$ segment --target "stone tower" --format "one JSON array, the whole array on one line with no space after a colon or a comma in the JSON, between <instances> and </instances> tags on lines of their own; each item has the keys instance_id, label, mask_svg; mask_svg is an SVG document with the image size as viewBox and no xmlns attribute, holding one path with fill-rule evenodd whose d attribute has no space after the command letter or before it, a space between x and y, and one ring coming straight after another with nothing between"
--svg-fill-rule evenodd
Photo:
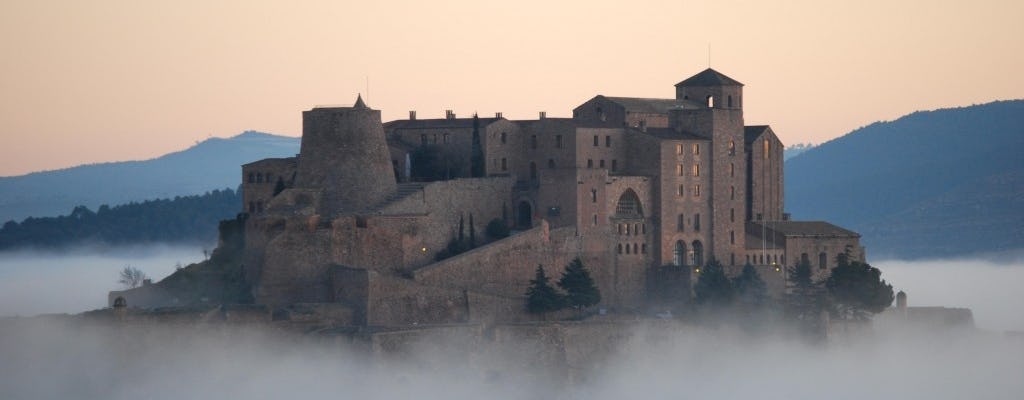
<instances>
[{"instance_id":1,"label":"stone tower","mask_svg":"<svg viewBox=\"0 0 1024 400\"><path fill-rule=\"evenodd\" d=\"M701 166L703 173L710 174L710 186L707 190L706 201L710 202L711 209L710 230L710 248L705 248L705 253L712 256L725 265L739 265L745 253L746 159L744 149L744 122L742 108L742 83L709 68L677 84L676 93L677 100L695 101L704 106L694 109L675 109L670 111L669 120L670 127L682 132L687 132L710 139L710 166Z\"/></svg>"},{"instance_id":2,"label":"stone tower","mask_svg":"<svg viewBox=\"0 0 1024 400\"><path fill-rule=\"evenodd\" d=\"M361 211L380 203L397 190L379 110L369 109L359 95L353 107L316 108L303 112L303 132L297 168L296 187L301 188L319 190L322 196L318 212L327 216Z\"/></svg>"}]
</instances>

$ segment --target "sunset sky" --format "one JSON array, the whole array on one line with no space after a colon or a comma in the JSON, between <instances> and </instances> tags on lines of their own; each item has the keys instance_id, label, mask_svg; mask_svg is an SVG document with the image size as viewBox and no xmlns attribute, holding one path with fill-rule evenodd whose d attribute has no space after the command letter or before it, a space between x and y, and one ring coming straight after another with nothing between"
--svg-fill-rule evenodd
<instances>
[{"instance_id":1,"label":"sunset sky","mask_svg":"<svg viewBox=\"0 0 1024 400\"><path fill-rule=\"evenodd\" d=\"M916 110L961 106L1024 97L1024 1L707 1L367 1L359 2L331 1L35 1L0 0L0 177L96 162L144 159L185 148L210 136L229 137L248 129L294 136L301 134L301 111L323 104L350 104L361 91L371 107L381 109L385 120L403 118L413 109L422 118L442 117L447 108L462 116L499 112L512 119L535 118L540 110L551 116L570 116L573 107L598 94L637 97L674 97L673 84L708 67L708 45L712 67L746 84L744 104L746 124L770 124L785 143L820 143L877 120L890 120Z\"/></svg>"}]
</instances>

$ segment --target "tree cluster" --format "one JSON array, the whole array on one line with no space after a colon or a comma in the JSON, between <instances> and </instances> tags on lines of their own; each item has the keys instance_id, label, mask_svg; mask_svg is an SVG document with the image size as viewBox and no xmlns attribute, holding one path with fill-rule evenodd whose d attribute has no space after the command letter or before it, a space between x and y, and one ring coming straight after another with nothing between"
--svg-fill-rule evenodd
<instances>
[{"instance_id":1,"label":"tree cluster","mask_svg":"<svg viewBox=\"0 0 1024 400\"><path fill-rule=\"evenodd\" d=\"M581 316L585 308L599 303L601 299L600 292L581 259L576 256L566 267L556 285L564 291L563 295L550 284L550 280L546 275L543 266L538 265L535 275L526 292L526 307L528 312L536 314L544 314L570 307L576 309L579 316Z\"/></svg>"},{"instance_id":2,"label":"tree cluster","mask_svg":"<svg viewBox=\"0 0 1024 400\"><path fill-rule=\"evenodd\" d=\"M217 221L235 217L242 201L240 191L225 189L211 191L202 195L180 196L170 199L151 200L114 206L102 205L95 212L84 206L77 206L67 215L56 217L28 218L19 223L10 220L0 228L0 249L27 247L59 247L82 243L128 244L162 242L209 243L217 239Z\"/></svg>"}]
</instances>

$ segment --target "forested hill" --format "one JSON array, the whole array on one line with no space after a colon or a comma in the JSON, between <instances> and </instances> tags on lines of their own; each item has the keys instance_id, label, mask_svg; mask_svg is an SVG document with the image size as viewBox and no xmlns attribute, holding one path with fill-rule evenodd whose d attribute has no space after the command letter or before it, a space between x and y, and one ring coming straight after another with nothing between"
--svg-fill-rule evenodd
<instances>
[{"instance_id":1,"label":"forested hill","mask_svg":"<svg viewBox=\"0 0 1024 400\"><path fill-rule=\"evenodd\" d=\"M249 131L230 138L210 138L182 151L168 154L152 160L116 162L87 165L53 171L38 172L14 177L0 177L0 223L10 220L19 221L27 217L43 217L60 215L81 204L95 210L102 204L114 205L160 198L201 194L215 189L238 186L241 182L241 165L265 158L294 156L299 150L299 138Z\"/></svg>"},{"instance_id":2,"label":"forested hill","mask_svg":"<svg viewBox=\"0 0 1024 400\"><path fill-rule=\"evenodd\" d=\"M891 122L878 122L816 147L787 161L785 165L786 207L795 219L828 220L859 231L871 257L919 258L959 256L1024 248L1024 140L1024 99L965 107L913 113Z\"/></svg>"},{"instance_id":3,"label":"forested hill","mask_svg":"<svg viewBox=\"0 0 1024 400\"><path fill-rule=\"evenodd\" d=\"M112 207L101 205L95 212L84 206L75 207L70 214L58 217L28 218L20 223L9 221L0 228L0 249L27 248L55 248L74 245L115 245L157 243L169 243L211 245L216 243L218 221L234 218L241 209L240 193L229 189L211 191L201 195L183 196L167 199L128 203Z\"/></svg>"}]
</instances>

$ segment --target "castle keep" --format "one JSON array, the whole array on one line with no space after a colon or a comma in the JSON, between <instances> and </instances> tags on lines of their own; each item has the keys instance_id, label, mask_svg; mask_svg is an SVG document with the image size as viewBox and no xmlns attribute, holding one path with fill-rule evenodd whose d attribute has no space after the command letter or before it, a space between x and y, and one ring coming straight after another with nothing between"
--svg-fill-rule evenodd
<instances>
[{"instance_id":1,"label":"castle keep","mask_svg":"<svg viewBox=\"0 0 1024 400\"><path fill-rule=\"evenodd\" d=\"M675 99L655 99L597 96L574 108L572 117L514 121L503 118L458 118L450 110L444 119L418 119L413 111L408 119L381 123L380 113L358 99L353 107L317 108L304 112L301 153L295 158L262 160L242 166L244 211L251 214L246 223L245 270L256 302L274 307L300 303L330 304L357 325L395 325L526 319L523 294L538 264L554 276L574 257L581 257L604 295L601 307L621 312L644 311L664 298L687 298L699 268L715 258L733 275L745 264L753 264L776 294L784 289L784 266L807 260L824 275L839 254L849 250L857 260L864 257L858 234L825 222L792 222L784 212L783 145L770 127L744 125L742 84L710 68L675 85ZM476 247L455 256L439 257L459 237ZM492 238L484 233L494 220L513 228L507 238Z\"/></svg>"}]
</instances>

